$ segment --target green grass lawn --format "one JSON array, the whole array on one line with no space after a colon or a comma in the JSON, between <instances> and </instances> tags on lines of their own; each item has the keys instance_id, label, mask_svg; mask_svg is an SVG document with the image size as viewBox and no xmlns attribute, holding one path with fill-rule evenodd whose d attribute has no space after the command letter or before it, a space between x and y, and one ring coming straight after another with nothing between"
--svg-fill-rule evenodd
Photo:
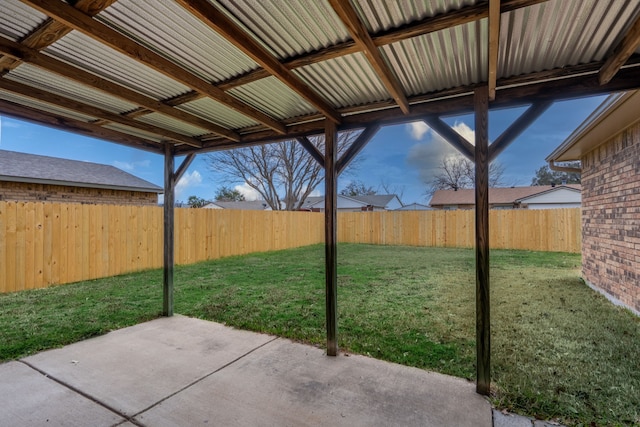
<instances>
[{"instance_id":1,"label":"green grass lawn","mask_svg":"<svg viewBox=\"0 0 640 427\"><path fill-rule=\"evenodd\" d=\"M610 304L579 280L580 256L574 254L495 250L491 254L493 402L501 408L546 419L556 419L571 425L640 425L640 319ZM342 350L471 379L475 378L475 275L474 250L378 246L346 244L339 246L338 290L339 344ZM218 321L235 327L270 333L313 344L324 345L324 247L315 245L298 249L249 255L176 268L175 313ZM0 295L0 360L9 360L148 320L160 315L162 272L155 270L40 290Z\"/></svg>"}]
</instances>

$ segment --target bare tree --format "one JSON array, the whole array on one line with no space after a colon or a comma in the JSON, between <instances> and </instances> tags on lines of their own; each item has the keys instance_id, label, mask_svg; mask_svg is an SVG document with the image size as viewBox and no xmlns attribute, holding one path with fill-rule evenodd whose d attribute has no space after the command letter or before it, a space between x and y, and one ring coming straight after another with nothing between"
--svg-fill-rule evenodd
<instances>
[{"instance_id":1,"label":"bare tree","mask_svg":"<svg viewBox=\"0 0 640 427\"><path fill-rule=\"evenodd\" d=\"M403 200L404 196L405 186L403 185L391 184L387 181L381 178L378 192L386 194L395 194L403 207L405 204Z\"/></svg>"},{"instance_id":2,"label":"bare tree","mask_svg":"<svg viewBox=\"0 0 640 427\"><path fill-rule=\"evenodd\" d=\"M431 195L438 190L452 189L455 190L475 187L475 166L473 162L466 158L458 156L446 156L441 162L438 171L428 183L429 187L428 194ZM504 168L500 163L492 162L489 167L489 187L498 187L503 185Z\"/></svg>"},{"instance_id":3,"label":"bare tree","mask_svg":"<svg viewBox=\"0 0 640 427\"><path fill-rule=\"evenodd\" d=\"M265 202L274 210L299 210L305 200L324 178L324 171L311 155L296 141L286 141L278 143L274 143L211 153L204 158L210 171L220 173L224 176L223 180L228 183L245 183L256 191ZM343 132L338 135L338 157L346 150L357 136L358 132ZM324 150L324 136L311 137L311 141L322 153Z\"/></svg>"}]
</instances>

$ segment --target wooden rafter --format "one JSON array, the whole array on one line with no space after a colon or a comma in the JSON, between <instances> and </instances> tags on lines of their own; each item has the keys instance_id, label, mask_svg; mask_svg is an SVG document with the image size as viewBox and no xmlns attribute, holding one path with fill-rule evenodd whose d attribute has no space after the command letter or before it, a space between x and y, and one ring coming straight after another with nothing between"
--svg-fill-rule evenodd
<instances>
[{"instance_id":1,"label":"wooden rafter","mask_svg":"<svg viewBox=\"0 0 640 427\"><path fill-rule=\"evenodd\" d=\"M308 137L304 136L297 139L298 143L313 157L320 166L324 169L325 167L324 155L318 149L311 141Z\"/></svg>"},{"instance_id":2,"label":"wooden rafter","mask_svg":"<svg viewBox=\"0 0 640 427\"><path fill-rule=\"evenodd\" d=\"M329 119L339 124L341 120L340 114L325 100L309 87L301 78L294 74L243 29L215 7L208 0L178 0L178 3L239 49L286 85L325 115Z\"/></svg>"},{"instance_id":3,"label":"wooden rafter","mask_svg":"<svg viewBox=\"0 0 640 427\"><path fill-rule=\"evenodd\" d=\"M461 135L453 129L446 123L436 116L422 118L428 125L430 127L441 136L450 144L455 147L458 151L470 160L474 162L474 146Z\"/></svg>"},{"instance_id":4,"label":"wooden rafter","mask_svg":"<svg viewBox=\"0 0 640 427\"><path fill-rule=\"evenodd\" d=\"M489 161L492 161L507 147L526 129L550 107L554 103L551 101L540 101L533 104L517 119L497 138L493 142L489 147Z\"/></svg>"},{"instance_id":5,"label":"wooden rafter","mask_svg":"<svg viewBox=\"0 0 640 427\"><path fill-rule=\"evenodd\" d=\"M72 30L65 25L49 18L36 29L21 40L24 45L37 50L42 50L59 40ZM95 16L118 0L78 0L74 5L75 8L90 16ZM18 66L20 61L10 57L2 57L0 60L0 75L1 75Z\"/></svg>"},{"instance_id":6,"label":"wooden rafter","mask_svg":"<svg viewBox=\"0 0 640 427\"><path fill-rule=\"evenodd\" d=\"M125 87L43 54L36 50L2 37L0 37L0 53L34 65L56 74L110 94L133 104L142 106L150 110L165 114L177 119L194 125L236 141L240 140L240 136L235 132L178 109L173 108L160 102Z\"/></svg>"},{"instance_id":7,"label":"wooden rafter","mask_svg":"<svg viewBox=\"0 0 640 427\"><path fill-rule=\"evenodd\" d=\"M613 52L607 59L599 72L599 83L604 84L608 83L616 75L620 69L627 61L632 54L637 50L640 45L640 16L638 16L634 23L629 29L620 42L615 48Z\"/></svg>"},{"instance_id":8,"label":"wooden rafter","mask_svg":"<svg viewBox=\"0 0 640 427\"><path fill-rule=\"evenodd\" d=\"M232 109L282 134L287 133L284 125L266 114L232 96L160 55L85 14L63 2L43 0L22 0L23 2L56 20L136 60L204 95L211 98Z\"/></svg>"},{"instance_id":9,"label":"wooden rafter","mask_svg":"<svg viewBox=\"0 0 640 427\"><path fill-rule=\"evenodd\" d=\"M500 10L500 0L489 0L489 5L488 28L489 33L488 42L488 82L489 100L491 101L495 99L496 92L497 72L499 52L499 44L500 22L501 17Z\"/></svg>"},{"instance_id":10,"label":"wooden rafter","mask_svg":"<svg viewBox=\"0 0 640 427\"><path fill-rule=\"evenodd\" d=\"M356 44L363 51L369 62L386 88L400 108L405 114L409 114L410 108L409 103L400 82L387 63L379 49L375 44L365 25L359 17L349 0L328 0L332 7L348 30Z\"/></svg>"},{"instance_id":11,"label":"wooden rafter","mask_svg":"<svg viewBox=\"0 0 640 427\"><path fill-rule=\"evenodd\" d=\"M109 129L93 124L70 118L64 118L52 113L17 104L13 102L0 99L0 110L2 114L22 120L28 121L65 131L69 131L89 137L102 139L157 153L162 153L162 146L156 142L138 136L134 136L114 130Z\"/></svg>"},{"instance_id":12,"label":"wooden rafter","mask_svg":"<svg viewBox=\"0 0 640 427\"><path fill-rule=\"evenodd\" d=\"M149 124L142 122L95 107L70 98L48 92L38 88L2 78L0 78L0 89L38 100L84 114L98 118L106 122L114 122L156 134L161 137L176 142L184 143L194 147L202 147L202 142L197 139ZM100 123L101 126L106 123ZM95 122L92 124L99 124Z\"/></svg>"}]
</instances>

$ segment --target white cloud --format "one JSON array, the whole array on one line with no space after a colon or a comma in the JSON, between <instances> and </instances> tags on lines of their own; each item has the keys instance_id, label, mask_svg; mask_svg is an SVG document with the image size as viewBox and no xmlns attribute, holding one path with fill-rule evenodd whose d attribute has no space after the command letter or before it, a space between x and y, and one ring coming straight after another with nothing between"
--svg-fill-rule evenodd
<instances>
[{"instance_id":1,"label":"white cloud","mask_svg":"<svg viewBox=\"0 0 640 427\"><path fill-rule=\"evenodd\" d=\"M437 133L432 131L429 138L422 142L414 144L409 150L407 157L407 163L418 170L420 178L423 182L429 182L437 171L443 159L450 156L462 156L456 149ZM475 132L467 125L463 122L456 122L452 128L471 143L475 144Z\"/></svg>"},{"instance_id":2,"label":"white cloud","mask_svg":"<svg viewBox=\"0 0 640 427\"><path fill-rule=\"evenodd\" d=\"M150 166L150 160L137 161L131 162L122 162L117 160L112 162L112 165L118 168L126 171L131 172L138 168L146 168Z\"/></svg>"},{"instance_id":3,"label":"white cloud","mask_svg":"<svg viewBox=\"0 0 640 427\"><path fill-rule=\"evenodd\" d=\"M182 200L183 196L187 196L190 194L186 194L190 187L195 187L202 183L202 176L196 169L190 173L185 173L180 179L176 185L175 190L175 200Z\"/></svg>"},{"instance_id":4,"label":"white cloud","mask_svg":"<svg viewBox=\"0 0 640 427\"><path fill-rule=\"evenodd\" d=\"M420 141L430 130L429 126L425 122L421 121L413 122L406 125L412 139Z\"/></svg>"},{"instance_id":5,"label":"white cloud","mask_svg":"<svg viewBox=\"0 0 640 427\"><path fill-rule=\"evenodd\" d=\"M245 200L249 201L253 201L258 200L261 198L259 193L245 182L244 184L238 185L235 186L234 189L240 192L245 198Z\"/></svg>"}]
</instances>

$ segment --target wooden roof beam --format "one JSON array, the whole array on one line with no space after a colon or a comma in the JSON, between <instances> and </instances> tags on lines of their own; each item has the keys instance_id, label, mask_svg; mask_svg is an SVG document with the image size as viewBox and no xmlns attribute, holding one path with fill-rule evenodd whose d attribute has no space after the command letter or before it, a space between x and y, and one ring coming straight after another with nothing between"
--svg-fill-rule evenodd
<instances>
[{"instance_id":1,"label":"wooden roof beam","mask_svg":"<svg viewBox=\"0 0 640 427\"><path fill-rule=\"evenodd\" d=\"M299 144L308 152L323 169L325 168L325 162L324 155L318 149L311 141L308 137L304 136L296 139Z\"/></svg>"},{"instance_id":2,"label":"wooden roof beam","mask_svg":"<svg viewBox=\"0 0 640 427\"><path fill-rule=\"evenodd\" d=\"M555 101L579 98L621 91L640 89L640 78L638 78L638 67L621 69L615 80L605 85L599 85L596 73L589 76L582 75L528 85L502 89L497 92L496 100L490 104L490 108L508 108L545 101ZM469 93L454 97L435 100L412 105L412 112L405 116L398 107L345 116L342 124L339 128L340 131L361 128L377 121L382 126L400 124L423 119L430 116L467 114L474 111L473 90ZM281 141L286 138L295 138L306 135L321 134L324 130L324 119L289 126L287 136L283 137L267 130L244 134L240 143L233 143L218 140L204 143L203 149L198 149L182 146L175 149L182 154L198 150L202 152Z\"/></svg>"},{"instance_id":3,"label":"wooden roof beam","mask_svg":"<svg viewBox=\"0 0 640 427\"><path fill-rule=\"evenodd\" d=\"M500 10L500 0L489 0L489 5L488 28L489 33L488 42L488 95L490 101L494 100L496 95L497 71L498 66L499 48L500 21L501 17Z\"/></svg>"},{"instance_id":4,"label":"wooden roof beam","mask_svg":"<svg viewBox=\"0 0 640 427\"><path fill-rule=\"evenodd\" d=\"M59 40L71 31L71 28L48 17L46 21L20 41L24 45L37 50L42 50ZM73 6L91 17L96 15L118 0L78 0ZM20 61L10 57L2 57L0 60L0 76L19 65Z\"/></svg>"},{"instance_id":5,"label":"wooden roof beam","mask_svg":"<svg viewBox=\"0 0 640 427\"><path fill-rule=\"evenodd\" d=\"M258 122L263 124L281 134L286 133L286 128L283 124L255 108L226 93L222 90L158 54L107 26L61 1L37 0L20 0L24 3L105 45L110 47L127 56L152 68L157 71L185 85Z\"/></svg>"},{"instance_id":6,"label":"wooden roof beam","mask_svg":"<svg viewBox=\"0 0 640 427\"><path fill-rule=\"evenodd\" d=\"M446 141L466 157L473 162L475 161L475 150L474 145L438 117L434 116L431 116L423 118L424 122L443 138Z\"/></svg>"},{"instance_id":7,"label":"wooden roof beam","mask_svg":"<svg viewBox=\"0 0 640 427\"><path fill-rule=\"evenodd\" d=\"M386 62L379 49L375 44L367 29L349 0L329 0L329 2L336 13L346 27L354 41L364 53L376 73L403 113L408 114L410 110L409 103L400 82Z\"/></svg>"},{"instance_id":8,"label":"wooden roof beam","mask_svg":"<svg viewBox=\"0 0 640 427\"><path fill-rule=\"evenodd\" d=\"M208 0L176 0L180 5L207 25L260 65L272 75L276 77L282 82L316 108L329 119L338 124L342 121L340 114L324 99L308 86L301 78L294 74L243 29L215 7Z\"/></svg>"},{"instance_id":9,"label":"wooden roof beam","mask_svg":"<svg viewBox=\"0 0 640 427\"><path fill-rule=\"evenodd\" d=\"M202 147L202 142L195 138L132 119L123 115L115 114L105 110L62 96L31 86L30 86L4 78L0 78L0 89L38 100L87 115L101 119L100 126L110 122L118 123L148 132L154 133L163 138L171 140L175 142L184 143L194 147Z\"/></svg>"},{"instance_id":10,"label":"wooden roof beam","mask_svg":"<svg viewBox=\"0 0 640 427\"><path fill-rule=\"evenodd\" d=\"M34 65L74 81L110 94L133 104L161 113L236 141L240 140L240 135L235 132L178 109L173 108L154 99L73 66L20 44L0 36L0 53Z\"/></svg>"},{"instance_id":11,"label":"wooden roof beam","mask_svg":"<svg viewBox=\"0 0 640 427\"><path fill-rule=\"evenodd\" d=\"M607 59L602 67L599 71L599 83L602 85L610 82L633 53L637 50L640 45L640 16L638 16L633 24L629 29L620 42L615 48L611 55Z\"/></svg>"},{"instance_id":12,"label":"wooden roof beam","mask_svg":"<svg viewBox=\"0 0 640 427\"><path fill-rule=\"evenodd\" d=\"M339 176L345 169L370 141L380 129L380 124L374 123L364 129L336 162L336 171Z\"/></svg>"},{"instance_id":13,"label":"wooden roof beam","mask_svg":"<svg viewBox=\"0 0 640 427\"><path fill-rule=\"evenodd\" d=\"M161 143L109 129L93 124L70 118L63 118L51 113L24 106L8 101L0 99L0 113L19 119L54 128L67 132L71 132L94 138L97 138L153 152L158 154L163 153Z\"/></svg>"}]
</instances>

